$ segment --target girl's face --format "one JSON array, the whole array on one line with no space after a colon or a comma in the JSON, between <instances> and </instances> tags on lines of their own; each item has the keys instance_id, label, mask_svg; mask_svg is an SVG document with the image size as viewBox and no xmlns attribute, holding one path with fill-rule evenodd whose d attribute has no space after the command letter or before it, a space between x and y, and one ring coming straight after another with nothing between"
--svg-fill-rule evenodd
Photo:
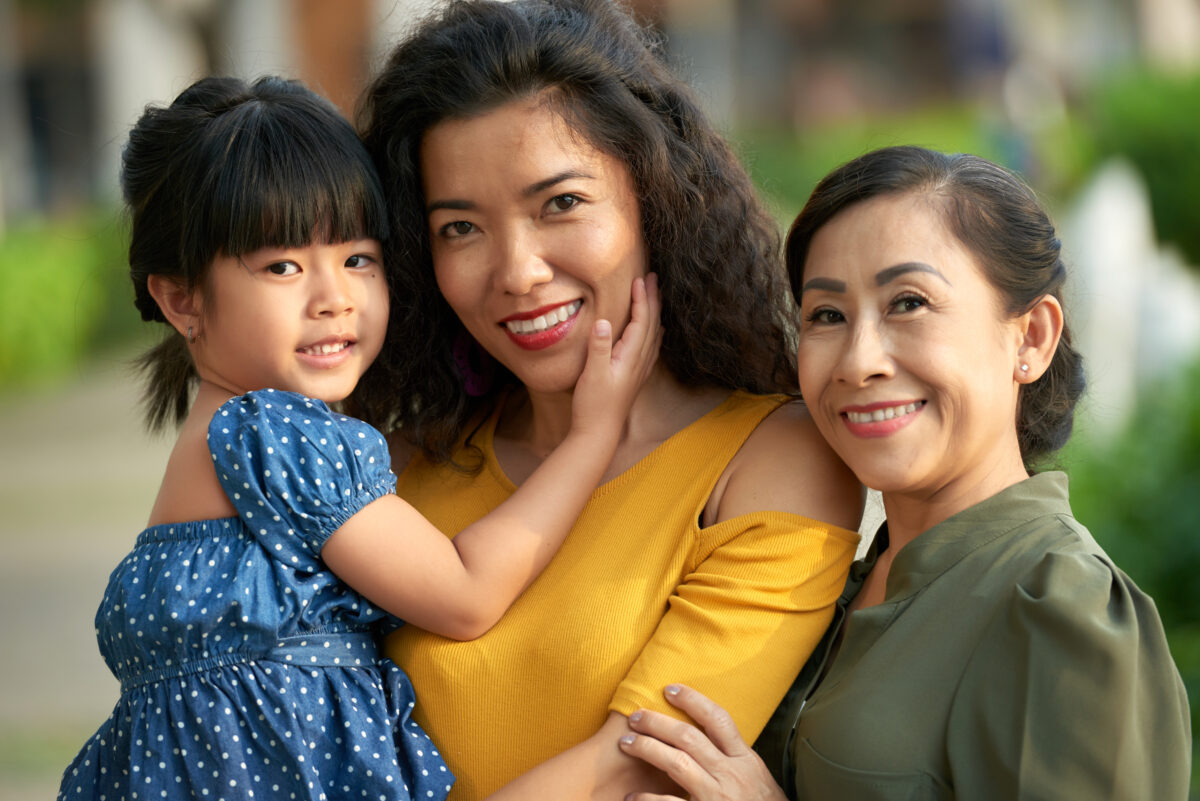
<instances>
[{"instance_id":1,"label":"girl's face","mask_svg":"<svg viewBox=\"0 0 1200 801\"><path fill-rule=\"evenodd\" d=\"M629 319L631 282L648 271L638 205L629 171L622 162L592 147L567 127L559 117L534 98L511 102L481 116L439 122L424 135L421 151L421 167L435 273L440 291L473 337L533 391L556 392L572 390L584 366L589 332L596 319L610 319L617 339Z\"/></svg>"},{"instance_id":2,"label":"girl's face","mask_svg":"<svg viewBox=\"0 0 1200 801\"><path fill-rule=\"evenodd\" d=\"M986 279L974 257L944 225L934 199L923 195L882 196L848 207L814 234L804 268L800 303L802 319L798 353L800 388L824 437L865 485L888 492L927 496L942 491L963 492L986 491L990 480L1020 458L1015 424L1022 331L1003 311L1000 295Z\"/></svg>"},{"instance_id":3,"label":"girl's face","mask_svg":"<svg viewBox=\"0 0 1200 801\"><path fill-rule=\"evenodd\" d=\"M333 244L316 243L297 249L266 248L238 257L215 258L205 289L196 291L202 324L192 351L199 376L236 394L263 388L289 390L331 403L345 398L380 351L386 330L389 305L388 291L382 267L380 243L372 238Z\"/></svg>"}]
</instances>

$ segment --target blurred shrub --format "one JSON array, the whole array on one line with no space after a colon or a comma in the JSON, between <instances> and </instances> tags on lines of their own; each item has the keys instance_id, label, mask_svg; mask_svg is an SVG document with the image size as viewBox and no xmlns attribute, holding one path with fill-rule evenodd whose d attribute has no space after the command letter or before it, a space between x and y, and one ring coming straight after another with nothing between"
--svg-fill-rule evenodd
<instances>
[{"instance_id":1,"label":"blurred shrub","mask_svg":"<svg viewBox=\"0 0 1200 801\"><path fill-rule=\"evenodd\" d=\"M1192 729L1197 730L1200 689L1200 580L1200 496L1200 361L1160 385L1144 388L1138 408L1122 434L1103 445L1079 437L1062 457L1070 470L1072 509L1116 563L1154 598L1163 620L1172 652L1186 685L1192 709ZM1200 779L1195 748L1193 756L1193 796L1200 792Z\"/></svg>"},{"instance_id":2,"label":"blurred shrub","mask_svg":"<svg viewBox=\"0 0 1200 801\"><path fill-rule=\"evenodd\" d=\"M0 384L7 388L63 374L84 356L123 340L140 330L140 320L134 310L126 276L125 233L113 215L97 214L68 221L32 223L10 229L0 242Z\"/></svg>"},{"instance_id":3,"label":"blurred shrub","mask_svg":"<svg viewBox=\"0 0 1200 801\"><path fill-rule=\"evenodd\" d=\"M1121 155L1137 168L1147 183L1155 225L1159 240L1179 246L1189 264L1200 265L1200 228L1195 219L1195 187L1200 186L1200 135L1195 128L1200 115L1200 73L1188 76L1172 76L1141 72L1111 79L1094 90L1084 111L1086 123L1081 132L1086 137L1078 146L1090 150L1096 160Z\"/></svg>"},{"instance_id":4,"label":"blurred shrub","mask_svg":"<svg viewBox=\"0 0 1200 801\"><path fill-rule=\"evenodd\" d=\"M911 144L949 152L971 152L1021 171L1027 168L1027 157L1023 145L1002 130L991 125L972 107L958 105L925 109L913 113L864 117L805 129L799 132L780 130L743 130L734 136L744 161L755 183L766 198L775 206L776 214L786 228L798 213L818 181L837 166L870 150L890 145Z\"/></svg>"}]
</instances>

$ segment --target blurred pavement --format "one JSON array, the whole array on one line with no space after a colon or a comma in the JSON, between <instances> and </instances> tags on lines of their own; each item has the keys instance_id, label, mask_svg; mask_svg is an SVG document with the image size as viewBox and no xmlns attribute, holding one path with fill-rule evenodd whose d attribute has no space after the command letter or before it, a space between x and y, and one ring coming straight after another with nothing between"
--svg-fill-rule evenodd
<instances>
[{"instance_id":1,"label":"blurred pavement","mask_svg":"<svg viewBox=\"0 0 1200 801\"><path fill-rule=\"evenodd\" d=\"M110 572L130 548L146 520L171 445L170 438L153 438L142 429L137 401L138 384L127 365L128 354L98 358L63 385L16 394L8 390L0 398L0 548L0 716L0 801L54 798L62 769L111 710L119 688L99 655L92 621Z\"/></svg>"}]
</instances>

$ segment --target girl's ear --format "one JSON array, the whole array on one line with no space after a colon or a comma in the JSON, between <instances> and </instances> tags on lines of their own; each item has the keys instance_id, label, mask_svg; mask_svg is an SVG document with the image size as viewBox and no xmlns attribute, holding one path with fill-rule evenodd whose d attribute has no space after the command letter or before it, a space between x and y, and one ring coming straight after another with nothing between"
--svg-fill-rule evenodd
<instances>
[{"instance_id":1,"label":"girl's ear","mask_svg":"<svg viewBox=\"0 0 1200 801\"><path fill-rule=\"evenodd\" d=\"M1014 374L1020 383L1027 383L1037 380L1049 366L1054 355L1064 327L1064 315L1060 302L1052 296L1046 294L1021 318L1024 331L1022 343L1018 351L1018 364L1014 366Z\"/></svg>"},{"instance_id":2,"label":"girl's ear","mask_svg":"<svg viewBox=\"0 0 1200 801\"><path fill-rule=\"evenodd\" d=\"M177 331L191 342L200 334L201 312L201 299L197 290L189 290L181 280L161 274L152 274L147 277L148 290L169 322Z\"/></svg>"}]
</instances>

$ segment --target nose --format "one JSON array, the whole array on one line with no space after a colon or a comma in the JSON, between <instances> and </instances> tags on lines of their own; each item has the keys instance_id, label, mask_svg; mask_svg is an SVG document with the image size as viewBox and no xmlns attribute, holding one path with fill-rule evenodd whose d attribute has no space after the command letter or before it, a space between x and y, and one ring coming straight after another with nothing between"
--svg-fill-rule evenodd
<instances>
[{"instance_id":1,"label":"nose","mask_svg":"<svg viewBox=\"0 0 1200 801\"><path fill-rule=\"evenodd\" d=\"M551 281L554 275L553 270L541 251L535 231L524 229L518 226L508 232L499 244L494 274L498 287L507 294L518 295L527 294L537 286Z\"/></svg>"},{"instance_id":2,"label":"nose","mask_svg":"<svg viewBox=\"0 0 1200 801\"><path fill-rule=\"evenodd\" d=\"M309 311L311 316L318 317L340 316L353 311L355 306L352 288L347 272L341 264L327 266L313 271L310 294Z\"/></svg>"},{"instance_id":3,"label":"nose","mask_svg":"<svg viewBox=\"0 0 1200 801\"><path fill-rule=\"evenodd\" d=\"M834 380L855 386L864 386L874 380L894 375L894 366L890 357L886 343L875 326L870 324L861 323L853 327L835 366Z\"/></svg>"}]
</instances>

